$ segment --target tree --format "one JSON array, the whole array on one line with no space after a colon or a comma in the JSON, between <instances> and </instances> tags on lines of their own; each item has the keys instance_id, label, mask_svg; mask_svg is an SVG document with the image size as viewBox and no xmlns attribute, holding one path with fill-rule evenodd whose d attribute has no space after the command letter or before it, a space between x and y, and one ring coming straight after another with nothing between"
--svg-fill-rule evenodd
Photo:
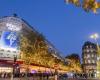
<instances>
[{"instance_id":1,"label":"tree","mask_svg":"<svg viewBox=\"0 0 100 80\"><path fill-rule=\"evenodd\" d=\"M66 60L69 61L70 65L69 63L69 67L71 68L71 71L77 72L81 72L82 71L81 68L81 63L79 55L75 53L72 53L72 54L65 57Z\"/></svg>"},{"instance_id":2,"label":"tree","mask_svg":"<svg viewBox=\"0 0 100 80\"><path fill-rule=\"evenodd\" d=\"M25 64L27 64L27 65L31 63L32 62L32 58L30 57L34 56L35 52L34 45L34 38L33 39L33 41L29 41L32 39L30 39L25 35L20 35L20 47L21 55L21 59L24 60ZM29 34L28 36L30 36ZM33 37L36 37L34 36ZM29 60L29 58L30 58L30 59Z\"/></svg>"},{"instance_id":3,"label":"tree","mask_svg":"<svg viewBox=\"0 0 100 80\"><path fill-rule=\"evenodd\" d=\"M65 0L65 2L73 4L78 7L80 6L80 1L78 0Z\"/></svg>"},{"instance_id":4,"label":"tree","mask_svg":"<svg viewBox=\"0 0 100 80\"><path fill-rule=\"evenodd\" d=\"M63 66L66 66L62 64L65 62L63 62L52 55L53 52L49 50L49 47L45 40L45 37L41 34L36 34L30 31L29 30L27 34L27 32L25 29L25 32L24 30L20 36L20 48L22 56L21 58L24 62L25 65L27 65L27 70L29 66L29 65L33 64L31 63L36 64L40 66L50 67L50 68L54 67L55 63L56 64L60 65L60 67L62 70L66 68Z\"/></svg>"},{"instance_id":5,"label":"tree","mask_svg":"<svg viewBox=\"0 0 100 80\"><path fill-rule=\"evenodd\" d=\"M95 0L81 0L83 1L79 0L65 0L66 3L71 3L78 7L82 7L86 12L93 11L95 13L97 13L97 9L99 9L100 7L100 2L99 2Z\"/></svg>"},{"instance_id":6,"label":"tree","mask_svg":"<svg viewBox=\"0 0 100 80\"><path fill-rule=\"evenodd\" d=\"M27 33L23 32L22 33L20 36L20 48L21 54L20 52L21 56L21 59L25 62L23 63L27 66L25 67L26 69L26 80L28 80L27 74L29 71L29 67L33 60L33 58L31 57L33 57L35 53L34 44L36 35L35 35L31 32ZM31 33L32 33L32 34L31 35Z\"/></svg>"}]
</instances>

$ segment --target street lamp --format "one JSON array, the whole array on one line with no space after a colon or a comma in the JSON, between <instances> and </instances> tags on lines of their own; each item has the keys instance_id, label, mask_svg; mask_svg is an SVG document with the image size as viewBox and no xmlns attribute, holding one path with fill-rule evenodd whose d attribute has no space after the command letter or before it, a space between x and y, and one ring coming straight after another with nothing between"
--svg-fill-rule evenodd
<instances>
[{"instance_id":1,"label":"street lamp","mask_svg":"<svg viewBox=\"0 0 100 80\"><path fill-rule=\"evenodd\" d=\"M99 37L98 33L94 33L96 34L93 34L89 37L95 40L97 48L97 54L99 50L99 45L97 40Z\"/></svg>"},{"instance_id":2,"label":"street lamp","mask_svg":"<svg viewBox=\"0 0 100 80\"><path fill-rule=\"evenodd\" d=\"M95 39L96 43L97 42L97 38L99 38L99 37L98 33L94 33L96 34L92 34L90 37L90 38Z\"/></svg>"},{"instance_id":3,"label":"street lamp","mask_svg":"<svg viewBox=\"0 0 100 80\"><path fill-rule=\"evenodd\" d=\"M97 54L99 51L99 45L97 40L99 37L98 33L94 33L96 34L93 34L89 37L95 40L97 48Z\"/></svg>"},{"instance_id":4,"label":"street lamp","mask_svg":"<svg viewBox=\"0 0 100 80\"><path fill-rule=\"evenodd\" d=\"M100 67L99 69L100 65L100 50L99 45L97 41L97 40L99 37L100 36L96 33L92 35L91 34L90 38L94 39L96 43L97 49L97 66L96 77L99 78L100 78Z\"/></svg>"},{"instance_id":5,"label":"street lamp","mask_svg":"<svg viewBox=\"0 0 100 80\"><path fill-rule=\"evenodd\" d=\"M13 67L12 71L11 80L13 80L15 73L15 68L17 57L18 56L14 55L13 63Z\"/></svg>"}]
</instances>

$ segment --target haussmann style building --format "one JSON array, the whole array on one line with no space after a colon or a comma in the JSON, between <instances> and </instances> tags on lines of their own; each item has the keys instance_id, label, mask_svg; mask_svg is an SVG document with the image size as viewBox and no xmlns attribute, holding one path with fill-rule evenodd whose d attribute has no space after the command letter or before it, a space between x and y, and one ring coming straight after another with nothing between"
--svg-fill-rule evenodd
<instances>
[{"instance_id":1,"label":"haussmann style building","mask_svg":"<svg viewBox=\"0 0 100 80\"><path fill-rule=\"evenodd\" d=\"M87 74L88 77L95 77L96 76L97 68L97 48L96 44L95 44L91 42L87 41L87 43L86 41L82 47L82 58L83 66L82 64L83 68L83 72L86 74Z\"/></svg>"}]
</instances>

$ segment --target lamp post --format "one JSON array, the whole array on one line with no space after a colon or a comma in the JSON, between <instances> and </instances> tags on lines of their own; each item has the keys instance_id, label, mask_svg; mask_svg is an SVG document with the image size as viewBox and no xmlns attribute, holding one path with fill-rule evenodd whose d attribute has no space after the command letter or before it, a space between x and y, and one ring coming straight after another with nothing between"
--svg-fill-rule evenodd
<instances>
[{"instance_id":1,"label":"lamp post","mask_svg":"<svg viewBox=\"0 0 100 80\"><path fill-rule=\"evenodd\" d=\"M14 55L13 66L12 71L11 80L13 80L15 72L15 66L17 58L17 57L18 56Z\"/></svg>"},{"instance_id":2,"label":"lamp post","mask_svg":"<svg viewBox=\"0 0 100 80\"><path fill-rule=\"evenodd\" d=\"M92 35L91 34L90 38L94 39L96 43L97 51L97 66L96 70L97 68L96 72L96 76L99 80L100 78L100 50L99 45L97 41L97 40L99 37L100 36L96 33Z\"/></svg>"},{"instance_id":3,"label":"lamp post","mask_svg":"<svg viewBox=\"0 0 100 80\"><path fill-rule=\"evenodd\" d=\"M91 34L90 38L94 39L96 43L97 47L98 50L99 48L99 46L97 40L99 37L100 36L96 33L92 35Z\"/></svg>"}]
</instances>

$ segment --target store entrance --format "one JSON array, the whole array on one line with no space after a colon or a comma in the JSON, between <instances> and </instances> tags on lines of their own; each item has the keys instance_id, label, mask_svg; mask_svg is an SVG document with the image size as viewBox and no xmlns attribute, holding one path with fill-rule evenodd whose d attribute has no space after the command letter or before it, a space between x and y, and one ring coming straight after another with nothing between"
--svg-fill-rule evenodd
<instances>
[{"instance_id":1,"label":"store entrance","mask_svg":"<svg viewBox=\"0 0 100 80\"><path fill-rule=\"evenodd\" d=\"M0 73L5 73L3 72L10 73L12 72L12 68L10 67L0 67Z\"/></svg>"}]
</instances>

